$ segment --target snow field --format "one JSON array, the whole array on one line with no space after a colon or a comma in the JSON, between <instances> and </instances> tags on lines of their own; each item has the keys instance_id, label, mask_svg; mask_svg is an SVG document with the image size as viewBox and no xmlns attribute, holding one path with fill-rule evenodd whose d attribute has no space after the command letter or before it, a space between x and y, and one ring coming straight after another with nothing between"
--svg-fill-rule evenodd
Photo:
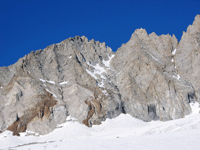
<instances>
[{"instance_id":1,"label":"snow field","mask_svg":"<svg viewBox=\"0 0 200 150\"><path fill-rule=\"evenodd\" d=\"M184 118L164 122L158 121L145 122L141 120L134 118L127 114L122 114L115 118L111 119L107 119L100 125L95 125L91 128L86 127L85 125L81 124L74 118L69 116L65 123L58 125L56 129L52 132L46 135L35 136L31 135L29 136L25 136L29 133L34 134L29 131L26 133L22 133L20 137L12 136L12 132L8 131L3 132L0 136L0 149L14 149L21 150L34 149L41 150L45 149L52 150L57 150L55 149L64 150L68 149L71 150L85 150L83 149L92 150L159 150L199 150L200 148L199 144L200 132L200 124L199 103L191 103L192 113Z\"/></svg>"}]
</instances>

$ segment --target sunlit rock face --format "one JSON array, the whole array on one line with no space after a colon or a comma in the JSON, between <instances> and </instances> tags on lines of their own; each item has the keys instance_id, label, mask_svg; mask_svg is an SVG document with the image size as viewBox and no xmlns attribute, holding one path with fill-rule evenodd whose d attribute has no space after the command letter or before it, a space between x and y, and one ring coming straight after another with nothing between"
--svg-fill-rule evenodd
<instances>
[{"instance_id":1,"label":"sunlit rock face","mask_svg":"<svg viewBox=\"0 0 200 150\"><path fill-rule=\"evenodd\" d=\"M0 132L7 129L12 130L16 136L21 132L28 130L43 134L47 134L56 128L57 124L63 123L68 115L77 118L79 122L89 126L100 123L107 118L113 118L123 113L127 113L144 121L159 120L165 121L173 119L181 118L191 113L191 109L189 103L199 101L200 92L199 67L200 37L200 16L197 15L193 24L189 27L179 43L175 36L165 35L157 36L154 32L148 35L145 29L137 29L132 35L129 41L121 46L115 53L104 43L92 40L89 41L85 36L81 37L77 36L49 46L43 50L38 50L27 55L20 59L13 65L0 68Z\"/></svg>"},{"instance_id":2,"label":"sunlit rock face","mask_svg":"<svg viewBox=\"0 0 200 150\"><path fill-rule=\"evenodd\" d=\"M181 75L182 75L183 80L189 84L194 88L195 92L195 94L189 94L188 97L196 97L200 102L200 15L197 15L194 20L193 24L188 27L186 32L187 33L183 32L183 35L179 43L177 48L177 52L175 56L175 63L177 67L177 72Z\"/></svg>"}]
</instances>

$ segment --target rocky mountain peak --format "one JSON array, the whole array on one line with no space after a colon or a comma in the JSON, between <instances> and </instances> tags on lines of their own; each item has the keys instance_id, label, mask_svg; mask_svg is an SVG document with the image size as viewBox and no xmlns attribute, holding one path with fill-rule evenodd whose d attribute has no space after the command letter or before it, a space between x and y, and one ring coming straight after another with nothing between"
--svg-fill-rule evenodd
<instances>
[{"instance_id":1,"label":"rocky mountain peak","mask_svg":"<svg viewBox=\"0 0 200 150\"><path fill-rule=\"evenodd\" d=\"M48 133L55 129L57 124L65 122L68 115L78 119L78 121L88 126L99 124L107 118L113 118L122 113L127 113L135 117L146 121L157 120L165 121L184 117L186 115L190 114L191 110L189 103L194 102L199 102L200 91L199 64L200 43L199 24L199 14L195 19L193 25L189 26L187 31L183 36L179 43L175 36L165 35L158 36L154 32L148 35L145 29L138 29L132 34L131 38L127 43L122 45L115 53L104 43L93 40L89 40L84 36L77 36L73 38L69 38L59 43L51 45L42 50L38 50L27 55L20 59L13 65L0 68L0 132L8 129L12 131L17 135L21 132L28 130L44 134Z\"/></svg>"},{"instance_id":2,"label":"rocky mountain peak","mask_svg":"<svg viewBox=\"0 0 200 150\"><path fill-rule=\"evenodd\" d=\"M200 15L197 15L195 18L195 19L192 25L189 25L187 29L187 33L191 34L195 34L198 30L199 33L200 29Z\"/></svg>"},{"instance_id":3,"label":"rocky mountain peak","mask_svg":"<svg viewBox=\"0 0 200 150\"><path fill-rule=\"evenodd\" d=\"M140 29L136 29L132 35L132 37L135 35L143 37L147 36L147 33L145 29L141 28Z\"/></svg>"}]
</instances>

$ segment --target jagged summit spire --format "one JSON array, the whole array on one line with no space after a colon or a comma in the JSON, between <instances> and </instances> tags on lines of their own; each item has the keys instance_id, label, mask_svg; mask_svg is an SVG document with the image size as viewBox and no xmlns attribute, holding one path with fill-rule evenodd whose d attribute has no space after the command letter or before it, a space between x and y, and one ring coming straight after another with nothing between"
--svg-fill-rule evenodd
<instances>
[{"instance_id":1,"label":"jagged summit spire","mask_svg":"<svg viewBox=\"0 0 200 150\"><path fill-rule=\"evenodd\" d=\"M195 19L194 24L189 27L179 44L175 36L165 35L158 36L154 33L148 35L145 29L137 29L132 35L131 39L114 53L105 43L93 40L89 40L84 36L78 36L64 40L60 43L49 46L44 49L29 54L12 66L0 68L0 132L8 129L12 130L16 134L28 130L43 134L48 133L55 129L57 124L65 122L68 115L77 118L79 122L89 126L100 123L107 118L113 118L123 113L127 113L134 117L145 121L158 120L165 121L183 117L191 113L190 102L199 102L200 96L199 58L200 54L199 27L199 14Z\"/></svg>"}]
</instances>

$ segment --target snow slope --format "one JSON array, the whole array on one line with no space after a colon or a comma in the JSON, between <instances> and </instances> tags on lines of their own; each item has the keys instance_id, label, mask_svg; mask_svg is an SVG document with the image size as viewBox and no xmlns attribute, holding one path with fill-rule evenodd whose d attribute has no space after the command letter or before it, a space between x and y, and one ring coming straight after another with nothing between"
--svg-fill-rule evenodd
<instances>
[{"instance_id":1,"label":"snow slope","mask_svg":"<svg viewBox=\"0 0 200 150\"><path fill-rule=\"evenodd\" d=\"M89 128L77 122L75 118L69 117L67 118L66 123L56 126L58 127L54 131L47 135L41 136L37 135L32 135L26 136L31 132L22 133L20 137L12 136L12 133L10 131L6 131L0 134L0 149L10 149L25 150L30 149L45 150L43 149L52 150L67 150L85 150L83 149L92 150L158 150L199 150L200 148L199 144L200 132L200 124L199 103L192 103L191 106L193 113L181 119L173 120L165 122L157 121L145 122L132 117L127 114L122 114L116 118L112 119L108 119L100 125Z\"/></svg>"}]
</instances>

